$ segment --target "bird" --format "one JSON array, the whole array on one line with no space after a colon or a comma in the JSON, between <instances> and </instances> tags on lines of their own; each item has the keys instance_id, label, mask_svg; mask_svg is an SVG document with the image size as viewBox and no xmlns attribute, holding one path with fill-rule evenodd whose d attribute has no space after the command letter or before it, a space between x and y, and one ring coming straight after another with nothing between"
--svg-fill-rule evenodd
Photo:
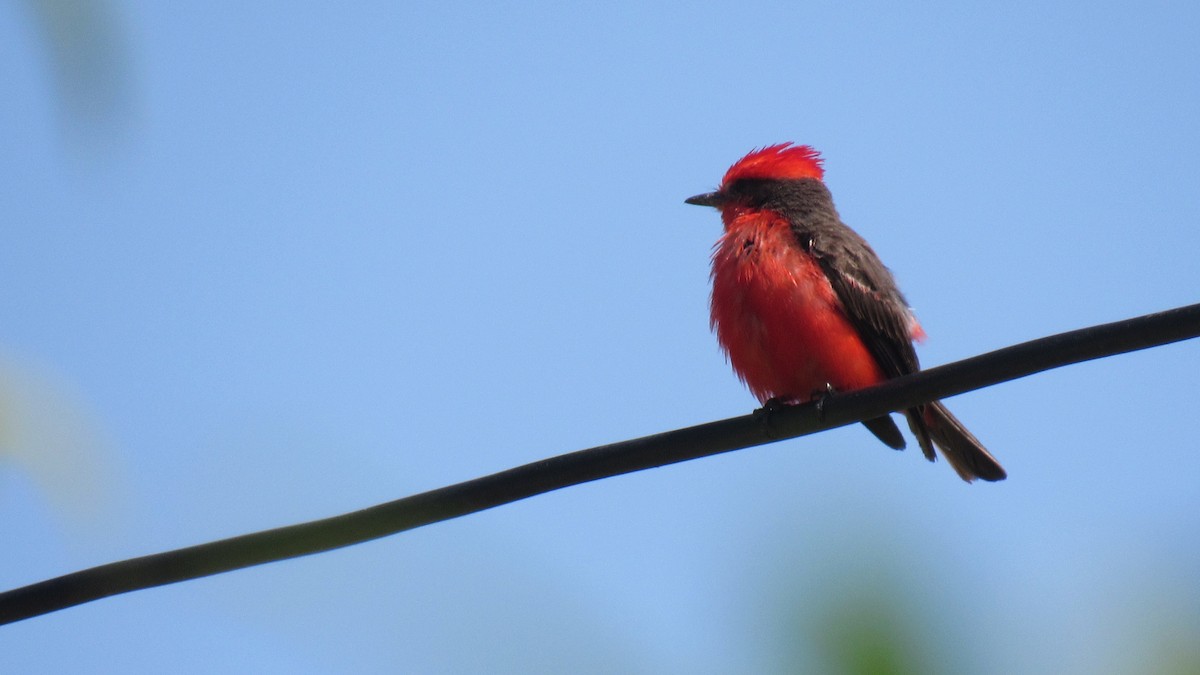
<instances>
[{"instance_id":1,"label":"bird","mask_svg":"<svg viewBox=\"0 0 1200 675\"><path fill-rule=\"evenodd\" d=\"M824 179L824 159L810 146L784 142L753 150L729 167L716 191L687 198L685 203L719 209L724 228L711 255L710 326L735 373L765 408L819 401L831 393L862 389L921 369L913 344L926 336L893 276L864 238L842 221ZM962 480L1002 481L1006 471L981 443L939 400L902 411L927 460L936 461L935 446ZM900 451L907 443L890 414L862 422L883 443Z\"/></svg>"}]
</instances>

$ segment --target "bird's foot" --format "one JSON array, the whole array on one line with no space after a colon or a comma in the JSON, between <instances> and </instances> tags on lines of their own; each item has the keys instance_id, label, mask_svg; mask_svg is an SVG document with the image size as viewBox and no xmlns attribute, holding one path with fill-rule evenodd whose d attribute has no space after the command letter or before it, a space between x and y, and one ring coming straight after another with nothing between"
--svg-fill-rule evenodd
<instances>
[{"instance_id":1,"label":"bird's foot","mask_svg":"<svg viewBox=\"0 0 1200 675\"><path fill-rule=\"evenodd\" d=\"M836 389L830 383L826 383L824 390L818 390L813 393L813 399L815 402L815 408L817 412L819 420L824 421L825 405L828 399L836 393Z\"/></svg>"},{"instance_id":2,"label":"bird's foot","mask_svg":"<svg viewBox=\"0 0 1200 675\"><path fill-rule=\"evenodd\" d=\"M788 406L785 400L779 397L773 397L764 402L762 407L754 410L752 414L758 421L763 434L768 438L777 439L778 437L773 430L771 417L776 412Z\"/></svg>"}]
</instances>

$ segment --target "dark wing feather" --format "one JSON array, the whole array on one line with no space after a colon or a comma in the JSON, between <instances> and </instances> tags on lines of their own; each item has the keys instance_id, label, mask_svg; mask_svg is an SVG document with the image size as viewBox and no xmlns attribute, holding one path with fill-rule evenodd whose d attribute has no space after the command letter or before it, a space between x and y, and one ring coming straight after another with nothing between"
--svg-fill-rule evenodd
<instances>
[{"instance_id":1,"label":"dark wing feather","mask_svg":"<svg viewBox=\"0 0 1200 675\"><path fill-rule=\"evenodd\" d=\"M819 263L842 304L847 317L859 332L868 348L888 378L915 372L920 367L911 339L912 315L891 274L865 240L841 221L828 190L820 180L806 179L783 181L744 179L728 188L736 198L785 215L800 246Z\"/></svg>"},{"instance_id":2,"label":"dark wing feather","mask_svg":"<svg viewBox=\"0 0 1200 675\"><path fill-rule=\"evenodd\" d=\"M911 331L913 318L905 300L887 269L858 235L838 221L839 228L823 250L814 239L812 253L823 269L850 320L888 378L919 371L919 363L912 344ZM1003 480L1006 476L1004 469L977 439L938 401L905 411L909 426L917 439L926 458L935 461L935 443L954 470L967 482L980 478L989 481ZM846 241L855 242L847 247Z\"/></svg>"},{"instance_id":3,"label":"dark wing feather","mask_svg":"<svg viewBox=\"0 0 1200 675\"><path fill-rule=\"evenodd\" d=\"M823 255L817 250L814 254L842 304L844 311L887 377L891 378L919 371L919 361L912 344L911 329L913 318L889 271L878 260L872 250L862 241L863 250L873 261L858 260L853 265L837 264L845 257L834 255ZM906 410L910 428L917 438L923 454L930 462L935 460L934 445L929 430L922 422L922 408ZM869 274L861 274L864 265L873 262L885 279L871 279ZM871 281L882 282L882 287L871 287ZM858 236L846 228L851 235Z\"/></svg>"},{"instance_id":4,"label":"dark wing feather","mask_svg":"<svg viewBox=\"0 0 1200 675\"><path fill-rule=\"evenodd\" d=\"M919 362L912 344L911 332L913 316L892 275L865 240L841 221L824 186L816 181L806 187L813 191L803 201L814 206L799 212L793 208L788 214L794 233L800 244L820 265L843 306L844 311L887 376L894 377L919 371Z\"/></svg>"},{"instance_id":5,"label":"dark wing feather","mask_svg":"<svg viewBox=\"0 0 1200 675\"><path fill-rule=\"evenodd\" d=\"M744 178L726 189L735 199L784 214L788 218L798 244L818 262L840 302L847 317L887 378L893 378L919 371L919 362L912 344L913 316L891 273L882 263L866 241L841 221L828 190L821 181L814 179L778 181ZM938 444L947 460L963 479L1002 480L1006 475L1003 469L972 434L938 402L904 411L911 429L918 440L926 459L935 460L934 443ZM873 433L891 447L903 448L903 439L889 415L864 422Z\"/></svg>"},{"instance_id":6,"label":"dark wing feather","mask_svg":"<svg viewBox=\"0 0 1200 675\"><path fill-rule=\"evenodd\" d=\"M767 206L786 214L800 246L818 262L842 305L845 313L886 377L891 378L919 370L919 363L911 342L912 315L890 272L882 263L864 239L840 221L828 189L818 180L800 180L775 185ZM903 437L889 416L863 422L873 433L889 446L899 449L904 447ZM932 457L933 449L927 431L915 431L925 456Z\"/></svg>"},{"instance_id":7,"label":"dark wing feather","mask_svg":"<svg viewBox=\"0 0 1200 675\"><path fill-rule=\"evenodd\" d=\"M828 190L819 180L788 182L773 205L787 216L800 246L818 262L842 305L844 312L887 378L892 378L919 371L919 361L912 343L911 331L914 318L892 275L865 240L840 220ZM920 410L909 410L907 416L925 456L931 460L935 457L932 439L924 425L913 421L921 419ZM878 431L894 425L889 418L879 418L866 425L889 446L898 447Z\"/></svg>"},{"instance_id":8,"label":"dark wing feather","mask_svg":"<svg viewBox=\"0 0 1200 675\"><path fill-rule=\"evenodd\" d=\"M840 258L818 254L817 258L849 318L862 337L867 347L888 377L894 377L918 371L919 362L911 341L912 316L898 291L889 292L872 288L867 280L857 275L855 269L845 269L837 263Z\"/></svg>"}]
</instances>

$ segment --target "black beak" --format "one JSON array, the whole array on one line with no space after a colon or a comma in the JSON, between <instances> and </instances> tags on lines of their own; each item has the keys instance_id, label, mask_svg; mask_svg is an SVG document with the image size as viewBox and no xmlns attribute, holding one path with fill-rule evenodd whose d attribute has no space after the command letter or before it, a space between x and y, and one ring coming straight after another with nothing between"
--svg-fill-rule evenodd
<instances>
[{"instance_id":1,"label":"black beak","mask_svg":"<svg viewBox=\"0 0 1200 675\"><path fill-rule=\"evenodd\" d=\"M716 207L720 207L723 203L725 199L723 194L720 191L696 195L686 199L685 203L693 205Z\"/></svg>"}]
</instances>

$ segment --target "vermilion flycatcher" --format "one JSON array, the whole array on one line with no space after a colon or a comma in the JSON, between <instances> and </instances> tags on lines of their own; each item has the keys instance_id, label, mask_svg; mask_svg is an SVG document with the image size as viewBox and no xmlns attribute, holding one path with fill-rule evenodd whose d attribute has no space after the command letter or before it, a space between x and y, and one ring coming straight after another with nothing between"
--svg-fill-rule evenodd
<instances>
[{"instance_id":1,"label":"vermilion flycatcher","mask_svg":"<svg viewBox=\"0 0 1200 675\"><path fill-rule=\"evenodd\" d=\"M824 183L821 157L810 147L782 143L751 152L728 169L717 191L688 198L686 203L719 208L725 230L715 247L712 259L711 325L735 372L761 402L799 403L814 400L831 391L844 391L867 387L920 369L912 342L925 336L891 274L864 239L842 222ZM1007 473L974 436L938 401L903 411L927 459L935 460L935 444L958 475L968 482L978 478L989 481L1003 480ZM863 422L885 445L903 450L905 441L890 415Z\"/></svg>"}]
</instances>

